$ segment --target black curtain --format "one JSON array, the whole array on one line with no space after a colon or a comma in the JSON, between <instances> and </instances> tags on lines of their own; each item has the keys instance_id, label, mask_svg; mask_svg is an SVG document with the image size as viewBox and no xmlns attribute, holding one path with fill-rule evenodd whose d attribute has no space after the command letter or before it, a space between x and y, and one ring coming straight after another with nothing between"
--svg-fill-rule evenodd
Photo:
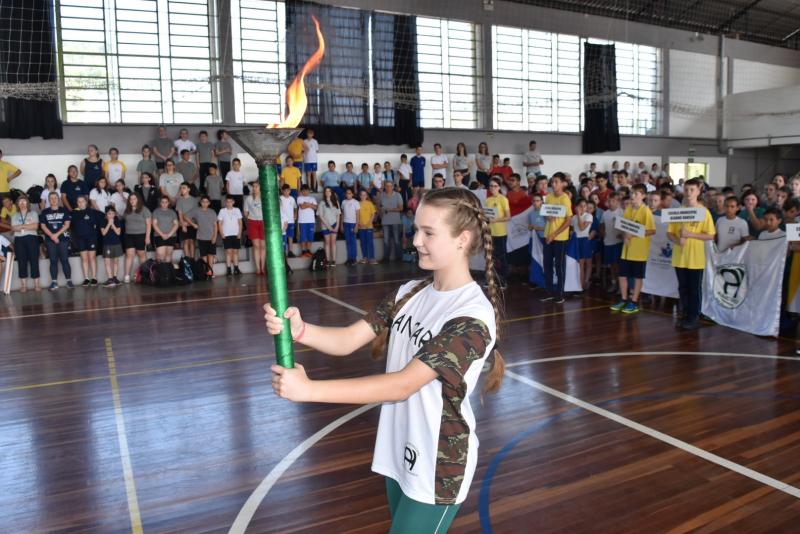
<instances>
[{"instance_id":1,"label":"black curtain","mask_svg":"<svg viewBox=\"0 0 800 534\"><path fill-rule=\"evenodd\" d=\"M0 84L54 84L57 80L54 34L54 23L53 2L49 0L1 0L0 5L0 69ZM0 137L25 139L40 136L46 139L63 138L63 127L59 115L57 94L54 90L51 100L38 100L15 98L0 99Z\"/></svg>"},{"instance_id":2,"label":"black curtain","mask_svg":"<svg viewBox=\"0 0 800 534\"><path fill-rule=\"evenodd\" d=\"M361 145L371 144L415 146L423 142L423 132L419 125L418 80L416 65L416 31L413 17L395 15L332 7L309 2L289 1L286 5L286 31L287 77L292 79L318 46L311 15L316 16L320 23L326 46L325 56L320 66L306 77L306 87L309 103L302 126L314 128L317 138L326 143ZM370 70L373 77L373 100L371 105L369 88ZM369 55L370 23L372 27L372 64Z\"/></svg>"},{"instance_id":3,"label":"black curtain","mask_svg":"<svg viewBox=\"0 0 800 534\"><path fill-rule=\"evenodd\" d=\"M615 45L600 45L584 43L584 69L583 73L584 95L584 111L585 123L583 131L583 150L585 154L620 150L620 139L617 112L617 98L615 56Z\"/></svg>"}]
</instances>

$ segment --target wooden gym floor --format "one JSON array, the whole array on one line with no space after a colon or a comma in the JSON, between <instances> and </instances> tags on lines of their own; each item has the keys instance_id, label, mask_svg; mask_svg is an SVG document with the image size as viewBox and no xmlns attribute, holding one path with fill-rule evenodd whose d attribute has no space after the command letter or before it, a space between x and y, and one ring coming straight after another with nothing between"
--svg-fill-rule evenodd
<instances>
[{"instance_id":1,"label":"wooden gym floor","mask_svg":"<svg viewBox=\"0 0 800 534\"><path fill-rule=\"evenodd\" d=\"M249 275L167 290L133 286L10 295L0 299L0 532L321 532L387 532L389 521L382 480L369 470L379 409L370 407L292 404L274 397L270 387L271 339L265 334L260 307L266 298L266 280ZM563 306L539 303L537 290L514 285L506 294L506 318L502 348L510 370L499 394L475 405L481 448L475 482L450 532L623 533L735 532L798 532L800 521L800 359L793 357L796 340L759 338L711 324L694 333L677 332L669 309L652 306L635 317L609 313L607 294L599 292L569 299ZM290 279L291 298L309 322L348 324L415 271L401 264L318 273L298 272ZM314 378L355 376L382 371L363 349L349 358L334 359L306 350L296 355Z\"/></svg>"}]
</instances>

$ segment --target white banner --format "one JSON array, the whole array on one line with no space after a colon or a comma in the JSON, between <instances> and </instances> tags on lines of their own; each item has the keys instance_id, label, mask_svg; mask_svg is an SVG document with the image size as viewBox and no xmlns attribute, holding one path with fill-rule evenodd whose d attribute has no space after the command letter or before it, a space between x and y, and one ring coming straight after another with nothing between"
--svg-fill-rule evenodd
<instances>
[{"instance_id":1,"label":"white banner","mask_svg":"<svg viewBox=\"0 0 800 534\"><path fill-rule=\"evenodd\" d=\"M661 220L661 215L653 215L656 228L656 233L651 237L650 248L650 254L647 262L646 273L642 291L648 294L675 298L679 298L677 276L671 264L672 250L672 244L667 237L667 230L668 224Z\"/></svg>"},{"instance_id":2,"label":"white banner","mask_svg":"<svg viewBox=\"0 0 800 534\"><path fill-rule=\"evenodd\" d=\"M561 218L565 217L566 213L566 206L559 204L543 204L541 209L541 213L543 217L556 217Z\"/></svg>"},{"instance_id":3,"label":"white banner","mask_svg":"<svg viewBox=\"0 0 800 534\"><path fill-rule=\"evenodd\" d=\"M766 241L750 241L720 254L709 240L705 243L706 267L704 272L702 313L719 324L757 335L778 336L780 321L780 302L787 247L786 240L781 239Z\"/></svg>"},{"instance_id":4,"label":"white banner","mask_svg":"<svg viewBox=\"0 0 800 534\"><path fill-rule=\"evenodd\" d=\"M663 222L668 223L695 222L698 221L703 221L705 218L705 208L696 207L692 208L684 207L686 208L675 208L665 209L661 211L661 217Z\"/></svg>"},{"instance_id":5,"label":"white banner","mask_svg":"<svg viewBox=\"0 0 800 534\"><path fill-rule=\"evenodd\" d=\"M615 221L614 228L633 235L641 238L645 237L645 227L643 224L627 219L623 217L615 217Z\"/></svg>"},{"instance_id":6,"label":"white banner","mask_svg":"<svg viewBox=\"0 0 800 534\"><path fill-rule=\"evenodd\" d=\"M800 241L800 224L786 224L786 237L787 241Z\"/></svg>"},{"instance_id":7,"label":"white banner","mask_svg":"<svg viewBox=\"0 0 800 534\"><path fill-rule=\"evenodd\" d=\"M529 207L524 211L512 217L507 224L507 252L511 252L520 248L528 246L531 236L531 232L528 228L528 217L532 208Z\"/></svg>"}]
</instances>

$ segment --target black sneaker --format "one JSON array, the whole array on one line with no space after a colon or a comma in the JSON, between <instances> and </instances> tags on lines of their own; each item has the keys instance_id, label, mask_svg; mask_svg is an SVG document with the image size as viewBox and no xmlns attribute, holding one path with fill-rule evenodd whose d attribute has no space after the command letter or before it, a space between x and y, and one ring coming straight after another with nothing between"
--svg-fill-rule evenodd
<instances>
[{"instance_id":1,"label":"black sneaker","mask_svg":"<svg viewBox=\"0 0 800 534\"><path fill-rule=\"evenodd\" d=\"M113 282L114 280L115 285L121 285L121 281L115 276L114 278L113 276Z\"/></svg>"},{"instance_id":2,"label":"black sneaker","mask_svg":"<svg viewBox=\"0 0 800 534\"><path fill-rule=\"evenodd\" d=\"M240 275L242 274L238 266L234 266L233 274L236 275Z\"/></svg>"},{"instance_id":3,"label":"black sneaker","mask_svg":"<svg viewBox=\"0 0 800 534\"><path fill-rule=\"evenodd\" d=\"M91 283L92 282L88 279L84 279L83 283L81 284L83 288L84 287L89 287Z\"/></svg>"},{"instance_id":4,"label":"black sneaker","mask_svg":"<svg viewBox=\"0 0 800 534\"><path fill-rule=\"evenodd\" d=\"M685 320L680 323L680 328L685 331L694 331L700 329L700 324L698 320L690 321Z\"/></svg>"},{"instance_id":5,"label":"black sneaker","mask_svg":"<svg viewBox=\"0 0 800 534\"><path fill-rule=\"evenodd\" d=\"M231 267L227 267L226 270L226 276L232 276L232 269Z\"/></svg>"},{"instance_id":6,"label":"black sneaker","mask_svg":"<svg viewBox=\"0 0 800 534\"><path fill-rule=\"evenodd\" d=\"M551 301L555 299L556 298L550 295L545 295L547 296L540 297L539 300L541 302L547 302Z\"/></svg>"},{"instance_id":7,"label":"black sneaker","mask_svg":"<svg viewBox=\"0 0 800 534\"><path fill-rule=\"evenodd\" d=\"M289 251L287 255L290 258L294 258L296 257L295 254L291 251Z\"/></svg>"},{"instance_id":8,"label":"black sneaker","mask_svg":"<svg viewBox=\"0 0 800 534\"><path fill-rule=\"evenodd\" d=\"M115 286L114 279L112 278L110 278L102 285L107 288L113 287Z\"/></svg>"},{"instance_id":9,"label":"black sneaker","mask_svg":"<svg viewBox=\"0 0 800 534\"><path fill-rule=\"evenodd\" d=\"M91 285L93 286L97 286L98 284L98 283L97 279L91 279Z\"/></svg>"},{"instance_id":10,"label":"black sneaker","mask_svg":"<svg viewBox=\"0 0 800 534\"><path fill-rule=\"evenodd\" d=\"M562 304L566 301L565 300L564 296L561 296L556 298L552 301L556 304Z\"/></svg>"}]
</instances>

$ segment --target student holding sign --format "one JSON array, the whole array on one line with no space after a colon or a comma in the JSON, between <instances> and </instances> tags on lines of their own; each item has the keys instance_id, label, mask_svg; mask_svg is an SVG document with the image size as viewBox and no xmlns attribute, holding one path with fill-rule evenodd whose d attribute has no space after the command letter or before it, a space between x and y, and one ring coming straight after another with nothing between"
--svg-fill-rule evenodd
<instances>
[{"instance_id":1,"label":"student holding sign","mask_svg":"<svg viewBox=\"0 0 800 534\"><path fill-rule=\"evenodd\" d=\"M501 192L501 180L498 178L492 178L490 182L490 188L491 196L486 199L486 214L490 222L489 226L491 231L493 249L492 253L495 264L497 267L497 274L501 288L505 289L508 272L507 249L507 224L511 216L509 201Z\"/></svg>"},{"instance_id":2,"label":"student holding sign","mask_svg":"<svg viewBox=\"0 0 800 534\"><path fill-rule=\"evenodd\" d=\"M705 265L705 252L704 241L713 240L716 232L710 212L699 204L698 199L702 189L702 181L695 179L691 179L684 183L684 194L687 206L693 208L701 207L705 213L704 220L680 223L670 223L668 227L668 238L673 243L672 264L675 268L678 280L680 300L683 310L683 319L679 326L685 330L695 330L699 328L699 318L702 299L702 284Z\"/></svg>"},{"instance_id":3,"label":"student holding sign","mask_svg":"<svg viewBox=\"0 0 800 534\"><path fill-rule=\"evenodd\" d=\"M644 202L647 195L647 190L645 184L634 184L631 191L631 205L624 210L622 218L618 219L616 227L624 232L624 240L621 257L619 264L619 276L618 280L621 298L619 302L611 306L611 310L629 314L640 312L639 299L646 272L647 261L649 257L651 236L655 234L656 228L652 212ZM628 300L628 278L633 278L634 282L630 299Z\"/></svg>"},{"instance_id":4,"label":"student holding sign","mask_svg":"<svg viewBox=\"0 0 800 534\"><path fill-rule=\"evenodd\" d=\"M566 264L566 247L569 236L569 227L573 216L570 197L563 192L567 182L565 174L557 171L552 177L552 193L547 194L542 212L546 219L545 232L545 243L543 253L543 266L545 286L548 294L539 300L543 302L552 300L558 304L564 303L564 291ZM548 215L548 213L554 213L559 209L561 216ZM554 268L557 279L554 286Z\"/></svg>"}]
</instances>

